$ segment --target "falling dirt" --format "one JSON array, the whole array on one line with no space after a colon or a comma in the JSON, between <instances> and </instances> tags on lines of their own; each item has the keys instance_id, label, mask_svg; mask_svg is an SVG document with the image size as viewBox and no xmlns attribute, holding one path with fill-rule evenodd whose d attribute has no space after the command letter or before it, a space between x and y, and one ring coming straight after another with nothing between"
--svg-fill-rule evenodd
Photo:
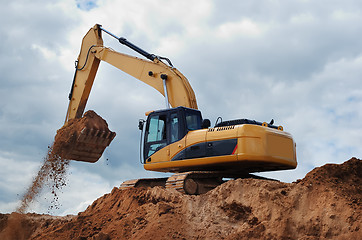
<instances>
[{"instance_id":1,"label":"falling dirt","mask_svg":"<svg viewBox=\"0 0 362 240\"><path fill-rule=\"evenodd\" d=\"M48 186L52 195L52 199L48 210L57 209L59 206L59 197L58 199L59 192L66 184L66 171L69 164L68 160L60 158L59 156L54 153L52 146L48 148L48 152L44 160L43 164L37 174L32 183L23 196L21 202L20 206L16 210L16 212L21 213L25 213L31 204L39 195L44 187Z\"/></svg>"},{"instance_id":2,"label":"falling dirt","mask_svg":"<svg viewBox=\"0 0 362 240\"><path fill-rule=\"evenodd\" d=\"M91 109L85 113L83 117L79 119L72 119L67 124L57 131L53 144L48 149L48 151L43 163L32 183L23 196L20 205L15 211L19 213L25 213L32 203L39 195L44 187L48 187L52 196L49 208L48 207L49 212L54 209L58 209L60 205L59 200L59 193L63 187L65 187L67 183L66 175L69 164L69 160L65 157L65 153L70 151L76 140L80 132L86 127L96 129L102 131L109 131L107 122L93 111Z\"/></svg>"},{"instance_id":3,"label":"falling dirt","mask_svg":"<svg viewBox=\"0 0 362 240\"><path fill-rule=\"evenodd\" d=\"M276 181L256 179L243 179L231 180L225 183L203 195L197 196L184 195L174 190L168 190L160 187L148 188L134 188L123 190L115 187L112 192L101 197L95 201L84 211L75 216L56 217L47 215L29 214L0 214L0 239L91 239L95 240L126 239L289 239L361 239L362 233L362 160L353 158L342 164L328 164L313 170L302 179L292 183L285 183Z\"/></svg>"}]
</instances>

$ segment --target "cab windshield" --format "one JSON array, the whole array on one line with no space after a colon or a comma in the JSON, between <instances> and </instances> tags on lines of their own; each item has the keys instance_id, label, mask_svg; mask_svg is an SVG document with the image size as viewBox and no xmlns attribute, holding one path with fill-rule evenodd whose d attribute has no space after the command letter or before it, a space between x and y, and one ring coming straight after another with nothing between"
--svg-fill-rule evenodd
<instances>
[{"instance_id":1,"label":"cab windshield","mask_svg":"<svg viewBox=\"0 0 362 240\"><path fill-rule=\"evenodd\" d=\"M146 145L145 158L147 158L153 154L155 152L167 145L167 141L166 120L166 115L156 115L151 117L149 124L149 126L146 137Z\"/></svg>"}]
</instances>

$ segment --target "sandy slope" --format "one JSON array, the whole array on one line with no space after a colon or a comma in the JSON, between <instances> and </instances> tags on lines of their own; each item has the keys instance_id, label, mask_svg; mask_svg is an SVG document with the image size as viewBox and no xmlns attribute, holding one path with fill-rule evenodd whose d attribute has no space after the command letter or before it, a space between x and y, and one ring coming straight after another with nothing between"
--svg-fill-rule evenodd
<instances>
[{"instance_id":1,"label":"sandy slope","mask_svg":"<svg viewBox=\"0 0 362 240\"><path fill-rule=\"evenodd\" d=\"M111 192L98 199L84 211L75 216L58 217L46 215L28 214L0 214L0 239L96 239L100 240L113 239L248 239L361 239L362 233L362 161L352 157L352 159L342 164L327 164L308 173L305 178L293 183L284 183L275 181L254 179L242 179L232 180L203 195L197 196L191 196L157 187L149 189L135 189L121 190L115 187Z\"/></svg>"}]
</instances>

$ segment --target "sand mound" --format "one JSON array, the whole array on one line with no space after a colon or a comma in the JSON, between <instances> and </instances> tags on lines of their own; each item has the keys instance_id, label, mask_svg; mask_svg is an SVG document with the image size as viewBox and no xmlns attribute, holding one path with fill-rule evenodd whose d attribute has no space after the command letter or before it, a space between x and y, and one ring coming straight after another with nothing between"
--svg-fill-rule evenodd
<instances>
[{"instance_id":1,"label":"sand mound","mask_svg":"<svg viewBox=\"0 0 362 240\"><path fill-rule=\"evenodd\" d=\"M313 170L303 179L293 183L284 183L275 181L255 179L243 179L231 180L203 195L197 196L184 195L178 192L157 187L146 189L135 189L121 190L115 187L111 192L98 199L84 211L75 216L59 217L32 214L22 215L14 213L0 216L0 239L135 239L286 239L358 239L362 235L361 182L362 161L354 158L340 165L329 164ZM12 229L17 229L17 235L13 235ZM5 238L9 236L16 236L17 238Z\"/></svg>"}]
</instances>

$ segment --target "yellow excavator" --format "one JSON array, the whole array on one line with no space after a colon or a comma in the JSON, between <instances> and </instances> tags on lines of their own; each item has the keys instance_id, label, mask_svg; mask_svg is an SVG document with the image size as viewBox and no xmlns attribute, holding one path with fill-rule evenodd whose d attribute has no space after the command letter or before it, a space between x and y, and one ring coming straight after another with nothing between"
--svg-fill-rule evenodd
<instances>
[{"instance_id":1,"label":"yellow excavator","mask_svg":"<svg viewBox=\"0 0 362 240\"><path fill-rule=\"evenodd\" d=\"M291 135L283 130L283 126L274 126L273 120L269 123L246 119L223 121L220 117L212 128L209 119L204 119L198 109L195 94L189 82L183 74L176 69L168 58L158 56L147 52L122 37L118 37L97 24L84 36L69 97L70 100L65 124L71 120L82 117L100 61L104 61L152 87L165 96L166 108L161 110L146 112L147 119L139 121L139 128L142 132L141 158L145 170L174 173L170 178L143 179L130 180L123 183L121 187L154 186L159 185L174 189L189 194L202 194L222 183L224 178L237 178L258 177L250 173L291 169L297 167L296 154L296 145ZM110 132L104 132L100 135L95 131L89 131L94 133L95 140L89 144L79 139L70 152L64 156L71 160L91 162L96 162L113 139L115 135ZM128 47L145 57L146 59L136 57L117 52L103 45L102 32L114 37L122 44Z\"/></svg>"}]
</instances>

